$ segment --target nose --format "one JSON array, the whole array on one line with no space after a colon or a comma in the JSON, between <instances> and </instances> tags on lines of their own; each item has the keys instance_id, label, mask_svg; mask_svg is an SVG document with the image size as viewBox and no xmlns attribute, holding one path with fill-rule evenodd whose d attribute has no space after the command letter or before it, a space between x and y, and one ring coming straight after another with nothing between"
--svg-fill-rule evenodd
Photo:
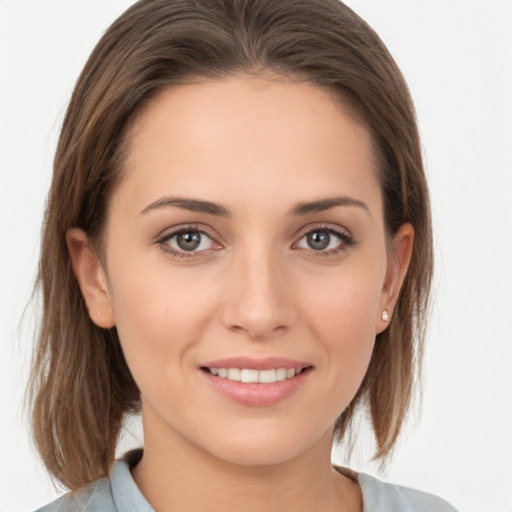
<instances>
[{"instance_id":1,"label":"nose","mask_svg":"<svg viewBox=\"0 0 512 512\"><path fill-rule=\"evenodd\" d=\"M229 330L241 332L253 340L263 340L290 329L296 321L298 316L293 299L293 286L287 277L287 272L278 258L266 252L258 251L235 259L229 281L226 286L222 316L223 323Z\"/></svg>"}]
</instances>

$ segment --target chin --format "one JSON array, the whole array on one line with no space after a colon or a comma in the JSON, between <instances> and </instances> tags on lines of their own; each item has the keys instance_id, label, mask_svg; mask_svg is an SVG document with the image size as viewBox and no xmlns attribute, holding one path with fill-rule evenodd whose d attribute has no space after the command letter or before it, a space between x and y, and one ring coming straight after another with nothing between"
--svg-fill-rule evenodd
<instances>
[{"instance_id":1,"label":"chin","mask_svg":"<svg viewBox=\"0 0 512 512\"><path fill-rule=\"evenodd\" d=\"M330 454L332 434L332 428L323 434L314 435L310 432L299 431L291 429L275 428L270 431L261 427L258 429L254 428L239 432L226 433L218 442L212 444L211 448L204 447L215 457L232 464L243 466L269 466L282 464L298 458L320 443L325 443Z\"/></svg>"}]
</instances>

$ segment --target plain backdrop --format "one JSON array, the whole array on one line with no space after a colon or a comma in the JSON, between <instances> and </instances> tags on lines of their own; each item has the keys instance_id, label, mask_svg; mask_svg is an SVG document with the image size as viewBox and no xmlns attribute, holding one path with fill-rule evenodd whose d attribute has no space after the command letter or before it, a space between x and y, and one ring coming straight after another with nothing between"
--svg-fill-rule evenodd
<instances>
[{"instance_id":1,"label":"plain backdrop","mask_svg":"<svg viewBox=\"0 0 512 512\"><path fill-rule=\"evenodd\" d=\"M463 512L512 512L512 265L512 0L347 0L348 4L374 27L397 60L409 84L417 109L433 203L436 250L435 302L426 358L422 415L408 424L391 465L381 478L442 495ZM131 4L131 0L0 0L0 220L1 224L0 383L1 394L0 435L0 512L30 511L58 496L29 442L22 404L37 308L28 309L22 328L19 320L31 293L38 254L40 226L58 131L72 87L90 51L108 25ZM357 469L379 475L378 468L368 462L370 438L366 437L353 464ZM141 442L136 426L121 448Z\"/></svg>"}]
</instances>

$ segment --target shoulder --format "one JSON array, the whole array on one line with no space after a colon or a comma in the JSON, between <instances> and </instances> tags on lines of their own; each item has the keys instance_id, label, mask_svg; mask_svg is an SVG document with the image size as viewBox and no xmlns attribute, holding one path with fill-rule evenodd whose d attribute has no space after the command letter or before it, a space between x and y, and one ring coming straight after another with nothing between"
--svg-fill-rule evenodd
<instances>
[{"instance_id":1,"label":"shoulder","mask_svg":"<svg viewBox=\"0 0 512 512\"><path fill-rule=\"evenodd\" d=\"M85 512L116 512L116 508L113 501L110 481L107 477L97 481L89 486L78 492L65 494L53 502L37 510L36 512Z\"/></svg>"},{"instance_id":2,"label":"shoulder","mask_svg":"<svg viewBox=\"0 0 512 512\"><path fill-rule=\"evenodd\" d=\"M360 472L357 477L362 490L364 507L363 512L381 512L392 510L395 512L457 512L456 509L444 500L434 495L414 489L402 486L386 483L374 477Z\"/></svg>"},{"instance_id":3,"label":"shoulder","mask_svg":"<svg viewBox=\"0 0 512 512\"><path fill-rule=\"evenodd\" d=\"M135 450L128 453L114 464L110 476L96 481L79 492L66 494L48 505L35 512L155 512L141 493L133 479L130 470L140 459L142 455L142 450Z\"/></svg>"}]
</instances>

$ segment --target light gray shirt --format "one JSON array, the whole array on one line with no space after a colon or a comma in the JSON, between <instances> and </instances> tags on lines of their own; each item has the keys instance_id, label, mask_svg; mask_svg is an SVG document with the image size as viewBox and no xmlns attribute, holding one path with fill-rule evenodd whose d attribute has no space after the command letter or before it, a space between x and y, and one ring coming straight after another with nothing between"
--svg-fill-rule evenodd
<instances>
[{"instance_id":1,"label":"light gray shirt","mask_svg":"<svg viewBox=\"0 0 512 512\"><path fill-rule=\"evenodd\" d=\"M110 477L100 479L83 490L77 493L68 493L36 512L154 512L154 510L144 497L131 476L130 467L134 466L140 459L142 455L142 450L136 450L127 453L124 458L114 464ZM353 473L359 482L363 497L363 512L457 512L454 508L443 500L433 495L420 491L383 482L376 478L363 473ZM340 471L346 475L346 471Z\"/></svg>"}]
</instances>

